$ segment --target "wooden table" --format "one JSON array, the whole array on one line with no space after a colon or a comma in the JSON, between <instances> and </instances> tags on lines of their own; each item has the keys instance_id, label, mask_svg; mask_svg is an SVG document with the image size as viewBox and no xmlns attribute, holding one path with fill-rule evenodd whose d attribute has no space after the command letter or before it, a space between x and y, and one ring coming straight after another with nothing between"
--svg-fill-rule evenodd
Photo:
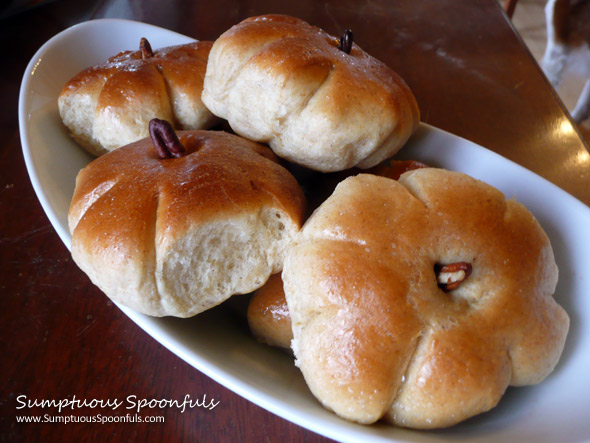
<instances>
[{"instance_id":1,"label":"wooden table","mask_svg":"<svg viewBox=\"0 0 590 443\"><path fill-rule=\"evenodd\" d=\"M424 121L481 144L533 170L585 202L590 203L590 155L565 110L503 12L497 0L376 0L371 2L302 0L278 5L276 1L263 0L206 2L195 0L93 1L61 0L0 21L0 33L3 43L0 172L0 283L2 351L0 405L0 441L106 440L121 441L295 441L318 442L326 439L286 421L241 398L206 377L158 344L125 316L78 270L42 211L28 178L20 147L17 118L17 100L20 81L27 62L44 41L70 25L90 18L119 17L149 22L201 39L214 39L233 24L248 16L271 12L293 14L338 35L348 26L354 30L356 42L370 53L386 62L405 78L417 97ZM221 402L213 412L198 407L181 413L173 409L164 410L165 423L121 424L16 424L18 398L41 399L106 399L132 394L142 398L183 399L187 393L202 393Z\"/></svg>"}]
</instances>

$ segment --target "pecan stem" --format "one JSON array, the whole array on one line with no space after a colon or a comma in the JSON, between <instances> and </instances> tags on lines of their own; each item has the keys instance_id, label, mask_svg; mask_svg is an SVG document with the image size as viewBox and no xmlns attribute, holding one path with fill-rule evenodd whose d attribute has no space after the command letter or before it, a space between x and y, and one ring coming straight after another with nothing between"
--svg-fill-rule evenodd
<instances>
[{"instance_id":1,"label":"pecan stem","mask_svg":"<svg viewBox=\"0 0 590 443\"><path fill-rule=\"evenodd\" d=\"M178 158L184 155L186 151L185 148L179 140L173 128L169 122L155 118L149 122L149 131L153 145L158 155L161 159L172 158Z\"/></svg>"},{"instance_id":2,"label":"pecan stem","mask_svg":"<svg viewBox=\"0 0 590 443\"><path fill-rule=\"evenodd\" d=\"M154 54L150 44L148 40L144 37L142 37L140 41L140 49L142 57L142 59L146 59L152 57L153 57Z\"/></svg>"},{"instance_id":3,"label":"pecan stem","mask_svg":"<svg viewBox=\"0 0 590 443\"><path fill-rule=\"evenodd\" d=\"M457 288L467 278L468 278L472 271L472 264L465 262L457 262L446 265L435 264L435 272L438 286L444 291L448 292Z\"/></svg>"},{"instance_id":4,"label":"pecan stem","mask_svg":"<svg viewBox=\"0 0 590 443\"><path fill-rule=\"evenodd\" d=\"M353 42L353 34L351 30L350 29L346 29L340 39L340 43L338 47L341 50L348 54L350 54L352 48Z\"/></svg>"}]
</instances>

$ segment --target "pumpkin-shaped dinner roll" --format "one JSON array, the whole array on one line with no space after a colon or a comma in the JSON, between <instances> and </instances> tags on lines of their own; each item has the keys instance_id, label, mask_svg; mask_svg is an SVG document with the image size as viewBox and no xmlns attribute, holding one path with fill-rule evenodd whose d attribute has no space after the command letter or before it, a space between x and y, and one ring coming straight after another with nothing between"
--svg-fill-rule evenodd
<instances>
[{"instance_id":1,"label":"pumpkin-shaped dinner roll","mask_svg":"<svg viewBox=\"0 0 590 443\"><path fill-rule=\"evenodd\" d=\"M293 350L309 388L322 404L344 418L361 423L372 423L382 418L401 426L417 428L447 427L495 406L509 385L519 386L539 383L554 369L562 352L569 325L569 317L553 298L558 272L549 239L532 214L525 207L489 185L460 173L425 167L403 174L399 181L363 174L344 180L306 223L285 261L282 277L293 329Z\"/></svg>"},{"instance_id":2,"label":"pumpkin-shaped dinner roll","mask_svg":"<svg viewBox=\"0 0 590 443\"><path fill-rule=\"evenodd\" d=\"M111 152L94 160L78 174L68 220L72 238L72 257L78 265L102 291L115 301L148 315L188 317L197 314L222 302L234 294L251 292L264 284L270 275L281 270L286 249L302 224L305 202L301 189L292 175L275 161L276 157L268 148L227 133L211 131L179 131L177 140L170 126L155 124L154 140L144 139Z\"/></svg>"},{"instance_id":3,"label":"pumpkin-shaped dinner roll","mask_svg":"<svg viewBox=\"0 0 590 443\"><path fill-rule=\"evenodd\" d=\"M293 338L290 315L283 288L283 282L280 274L273 274L262 287L255 291L249 303L247 314L247 319L251 333L260 341L271 346L290 349L292 337ZM420 168L429 167L426 164L412 160L397 160L389 159L368 171L373 174L391 178L397 180L405 172ZM332 190L332 177L328 178L324 176L322 180L327 189L317 189L322 186L316 186L313 194L319 194L318 198L325 192ZM344 174L355 175L359 172L353 169L337 175L336 179ZM314 209L313 203L317 203L316 195L311 195L312 199L308 199L309 206Z\"/></svg>"},{"instance_id":4,"label":"pumpkin-shaped dinner roll","mask_svg":"<svg viewBox=\"0 0 590 443\"><path fill-rule=\"evenodd\" d=\"M57 100L61 118L75 140L93 155L100 155L148 136L148 123L153 118L166 119L177 129L208 129L219 120L202 104L201 95L208 56L212 42L201 41L153 50L146 38L137 43L141 48L136 51L124 51L112 57L103 63L85 69L67 82Z\"/></svg>"},{"instance_id":5,"label":"pumpkin-shaped dinner roll","mask_svg":"<svg viewBox=\"0 0 590 443\"><path fill-rule=\"evenodd\" d=\"M419 112L414 96L404 81L391 69L365 52L352 41L352 33L348 31L339 39L297 18L280 15L266 15L247 19L229 29L214 42L209 58L202 97L203 101L213 113L227 120L235 132L247 138L268 144L278 156L312 169L324 172L339 171L357 166L364 169L373 166L397 152L418 126Z\"/></svg>"}]
</instances>

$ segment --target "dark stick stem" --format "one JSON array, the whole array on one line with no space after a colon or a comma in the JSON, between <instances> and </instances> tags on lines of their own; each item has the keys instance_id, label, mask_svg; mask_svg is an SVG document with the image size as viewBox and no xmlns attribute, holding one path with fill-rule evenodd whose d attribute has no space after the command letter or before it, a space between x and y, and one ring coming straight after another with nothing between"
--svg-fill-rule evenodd
<instances>
[{"instance_id":1,"label":"dark stick stem","mask_svg":"<svg viewBox=\"0 0 590 443\"><path fill-rule=\"evenodd\" d=\"M350 29L346 29L340 39L339 49L343 51L348 54L350 54L352 48L353 42L353 34L351 30Z\"/></svg>"},{"instance_id":2,"label":"dark stick stem","mask_svg":"<svg viewBox=\"0 0 590 443\"><path fill-rule=\"evenodd\" d=\"M146 38L142 37L140 41L140 50L142 57L142 59L146 59L152 57L154 55L153 51L149 42Z\"/></svg>"},{"instance_id":3,"label":"dark stick stem","mask_svg":"<svg viewBox=\"0 0 590 443\"><path fill-rule=\"evenodd\" d=\"M173 128L169 122L155 118L149 122L149 132L154 146L158 155L161 159L182 157L186 151L184 147L178 138Z\"/></svg>"}]
</instances>

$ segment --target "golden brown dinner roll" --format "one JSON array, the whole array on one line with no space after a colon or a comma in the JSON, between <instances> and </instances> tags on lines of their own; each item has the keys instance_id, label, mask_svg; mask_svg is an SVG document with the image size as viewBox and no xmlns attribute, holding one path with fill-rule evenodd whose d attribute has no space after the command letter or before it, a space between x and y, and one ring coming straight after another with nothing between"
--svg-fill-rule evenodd
<instances>
[{"instance_id":1,"label":"golden brown dinner roll","mask_svg":"<svg viewBox=\"0 0 590 443\"><path fill-rule=\"evenodd\" d=\"M297 18L279 15L265 15L244 20L227 31L216 40L211 50L205 78L202 100L213 113L228 120L234 131L245 137L256 141L268 143L276 154L293 162L315 170L326 172L343 170L357 166L364 169L375 165L396 153L418 126L419 112L415 98L403 80L387 66L366 53L352 41L351 33L345 33L342 41Z\"/></svg>"},{"instance_id":2,"label":"golden brown dinner roll","mask_svg":"<svg viewBox=\"0 0 590 443\"><path fill-rule=\"evenodd\" d=\"M344 180L305 224L287 256L282 275L293 328L292 351L310 389L324 406L349 420L367 424L383 418L396 425L415 428L447 427L496 406L508 385L521 386L540 382L553 370L561 354L569 326L569 317L553 298L558 271L549 239L532 214L519 202L505 199L503 194L491 186L460 173L426 167L403 174L399 181L363 174Z\"/></svg>"},{"instance_id":3,"label":"golden brown dinner roll","mask_svg":"<svg viewBox=\"0 0 590 443\"><path fill-rule=\"evenodd\" d=\"M250 301L247 312L247 318L251 332L260 341L269 345L289 349L293 337L289 312L283 289L283 282L280 274L274 274L262 287L255 291ZM397 180L404 172L429 166L421 162L410 160L397 160L389 159L375 167L368 170L370 173ZM333 190L332 183L334 178L342 180L348 175L359 171L349 170L341 173L323 174L317 181L322 181L326 188ZM314 187L314 192L312 197L321 196L324 190L317 191L319 186Z\"/></svg>"},{"instance_id":4,"label":"golden brown dinner roll","mask_svg":"<svg viewBox=\"0 0 590 443\"><path fill-rule=\"evenodd\" d=\"M270 275L281 270L286 249L302 222L305 203L300 187L288 171L274 161L275 157L268 148L227 133L210 131L179 131L179 142L168 149L170 131L155 139L160 154L184 154L177 158L160 158L150 139L144 139L97 158L79 173L68 219L72 240L72 257L94 283L113 300L149 315L188 317L215 306L234 294L251 292L264 284Z\"/></svg>"},{"instance_id":5,"label":"golden brown dinner roll","mask_svg":"<svg viewBox=\"0 0 590 443\"><path fill-rule=\"evenodd\" d=\"M260 341L269 345L289 349L293 337L291 329L291 321L286 301L283 290L283 284L280 273L272 275L266 283L255 292L249 303L247 313L247 318L250 329L253 335Z\"/></svg>"},{"instance_id":6,"label":"golden brown dinner roll","mask_svg":"<svg viewBox=\"0 0 590 443\"><path fill-rule=\"evenodd\" d=\"M176 129L207 129L219 120L203 105L200 99L208 56L212 42L203 41L152 50L147 40L142 39L139 51L124 51L102 63L84 70L67 82L58 99L59 112L64 123L78 143L97 156L148 136L147 127L152 117L171 121Z\"/></svg>"}]
</instances>

